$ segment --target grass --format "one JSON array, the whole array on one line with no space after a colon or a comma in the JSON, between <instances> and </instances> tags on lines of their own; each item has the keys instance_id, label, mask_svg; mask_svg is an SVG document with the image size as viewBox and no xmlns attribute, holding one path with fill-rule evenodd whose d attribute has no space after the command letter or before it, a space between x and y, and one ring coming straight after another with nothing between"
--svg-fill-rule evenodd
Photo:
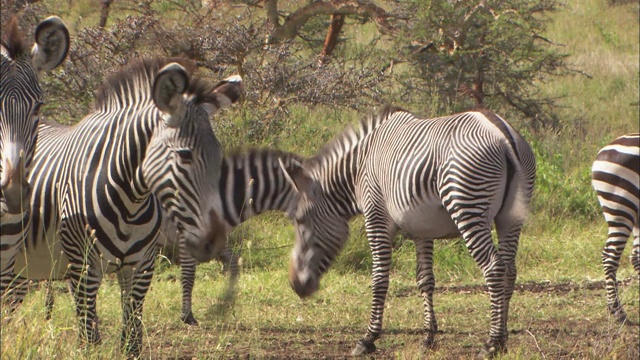
<instances>
[{"instance_id":1,"label":"grass","mask_svg":"<svg viewBox=\"0 0 640 360\"><path fill-rule=\"evenodd\" d=\"M266 234L255 230L269 222L277 224L286 220L275 214L250 221L236 235L246 237L243 249L243 269L237 288L237 295L231 303L224 300L226 280L218 263L200 264L194 292L194 314L200 322L200 327L189 327L179 322L180 300L179 268L160 265L145 304L144 318L145 332L143 358L183 359L254 358L345 358L366 329L370 303L370 265L353 266L347 259L350 251L366 251L366 243L355 230L349 245L323 280L321 290L308 300L301 301L289 287L286 270L289 254L290 227L276 227ZM610 320L605 308L599 254L606 232L603 224L568 221L565 227L538 232L532 223L525 230L518 256L519 288L511 303L509 352L500 359L563 358L626 359L638 354L638 328L620 327ZM105 279L98 296L98 313L100 317L103 343L96 346L79 346L71 297L65 294L64 284L57 284L57 300L52 320L44 321L44 290L30 292L23 307L9 321L3 315L2 338L2 359L74 358L89 359L117 359L122 357L118 349L121 316L117 282L112 275ZM438 348L430 353L430 359L466 358L473 356L487 337L489 317L489 299L482 286L483 279L469 255L454 241L438 241L435 248L436 312L439 322ZM401 239L395 253L382 337L377 343L377 359L412 359L420 356L422 304L415 285L413 243ZM638 281L632 280L622 286L622 300L628 313L635 321L640 310ZM620 279L634 279L627 248L619 274Z\"/></svg>"},{"instance_id":2,"label":"grass","mask_svg":"<svg viewBox=\"0 0 640 360\"><path fill-rule=\"evenodd\" d=\"M574 75L544 83L543 92L561 97L561 127L524 135L534 144L539 170L532 217L525 227L518 255L519 289L513 297L510 319L509 352L499 359L638 359L640 343L639 328L617 326L606 313L600 254L607 233L590 185L589 170L594 155L603 145L620 134L639 131L639 30L637 2L611 6L604 0L570 0L552 18L547 35L571 55L570 60L584 75ZM289 289L286 270L294 232L283 214L268 214L245 223L232 235L244 239L241 277L232 306L223 300L226 283L218 263L200 264L194 291L194 313L202 326L193 328L180 323L180 298L179 269L161 261L146 302L143 321L145 325L143 358L162 359L270 358L277 359L344 358L365 331L369 312L371 259L360 218L352 223L350 240L324 280L320 292L303 302ZM44 291L35 289L15 315L2 314L1 359L122 359L118 346L121 327L119 289L114 276L108 276L99 291L98 305L103 341L99 346L84 346L78 341L74 305L63 284L56 285L58 296L52 320L45 322ZM429 359L469 358L476 354L488 334L489 302L480 272L459 240L436 241L434 257L436 281L435 308L439 323L438 348L429 353ZM354 112L320 107L311 109L293 106L282 124L249 123L241 108L230 111L214 125L221 141L234 147L273 146L310 156L346 125L362 115ZM396 242L383 333L375 359L414 359L423 356L420 350L422 306L415 284L414 244L400 236ZM640 312L638 280L628 259L630 243L621 261L619 279L628 280L622 287L622 300L628 314L637 322ZM75 31L98 21L96 7L82 1L65 1L70 5L60 13ZM366 27L348 26L344 36L368 44L375 36L372 24ZM340 54L367 50L356 44L353 49L338 47Z\"/></svg>"}]
</instances>

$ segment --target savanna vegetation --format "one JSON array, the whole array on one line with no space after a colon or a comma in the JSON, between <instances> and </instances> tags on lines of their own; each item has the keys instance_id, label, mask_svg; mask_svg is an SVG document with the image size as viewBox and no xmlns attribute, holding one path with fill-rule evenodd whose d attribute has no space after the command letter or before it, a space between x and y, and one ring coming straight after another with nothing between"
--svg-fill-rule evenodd
<instances>
[{"instance_id":1,"label":"savanna vegetation","mask_svg":"<svg viewBox=\"0 0 640 360\"><path fill-rule=\"evenodd\" d=\"M234 1L140 0L1 0L3 25L15 14L25 31L50 14L59 15L71 30L73 48L63 68L42 77L47 99L43 112L48 119L71 125L83 116L104 76L136 58L153 55L186 57L195 61L201 74L213 82L237 72L243 76L246 92L243 103L217 116L213 126L226 149L269 146L310 156L348 124L389 102L426 116L437 116L483 106L503 115L532 145L537 156L538 174L530 218L523 231L518 258L518 287L511 304L509 350L501 359L632 359L640 356L640 328L615 324L606 310L600 254L607 233L590 180L590 165L599 148L623 133L639 132L639 7L637 2L604 0L468 1L362 1L238 0ZM269 213L244 223L230 235L240 245L242 272L233 297L227 296L225 276L219 263L200 264L194 292L194 313L201 325L193 328L180 322L180 272L167 257L158 257L156 274L145 304L145 359L267 358L280 359L344 358L365 331L369 312L371 258L360 218L351 224L351 238L315 296L302 302L288 286L287 267L294 232L284 214ZM104 343L85 347L77 338L75 310L64 284L56 284L57 301L51 321L45 320L44 291L36 284L18 313L2 313L2 359L115 359L123 357L118 348L120 323L119 290L116 279L106 278L99 292L98 307ZM436 280L435 308L439 323L438 346L428 356L435 359L468 358L477 354L489 325L489 298L484 291L482 276L460 239L437 241L433 257ZM383 332L374 358L412 359L421 357L422 302L415 285L414 243L400 235L396 243ZM628 259L629 245L619 268L623 304L634 321L640 319L639 281Z\"/></svg>"}]
</instances>

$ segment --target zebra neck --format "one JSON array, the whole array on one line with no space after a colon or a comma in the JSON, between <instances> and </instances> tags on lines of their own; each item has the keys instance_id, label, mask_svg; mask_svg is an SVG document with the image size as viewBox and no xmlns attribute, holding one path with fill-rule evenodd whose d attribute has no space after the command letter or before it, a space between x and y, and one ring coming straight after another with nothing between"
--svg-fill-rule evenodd
<instances>
[{"instance_id":1,"label":"zebra neck","mask_svg":"<svg viewBox=\"0 0 640 360\"><path fill-rule=\"evenodd\" d=\"M359 157L360 146L354 148L349 152L337 157L329 157L322 160L318 163L316 168L312 170L315 178L318 179L323 192L331 204L335 206L334 211L343 217L349 219L360 213L356 198L355 185L358 174L360 155Z\"/></svg>"}]
</instances>

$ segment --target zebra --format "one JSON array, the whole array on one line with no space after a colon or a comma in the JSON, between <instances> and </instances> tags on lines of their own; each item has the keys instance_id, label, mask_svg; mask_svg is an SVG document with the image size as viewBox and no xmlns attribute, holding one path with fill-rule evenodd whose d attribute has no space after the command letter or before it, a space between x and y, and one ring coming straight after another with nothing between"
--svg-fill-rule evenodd
<instances>
[{"instance_id":1,"label":"zebra","mask_svg":"<svg viewBox=\"0 0 640 360\"><path fill-rule=\"evenodd\" d=\"M217 185L222 159L222 151L209 120L210 115L238 100L241 94L241 80L239 76L230 77L213 88L200 78L191 76L189 69L171 59L155 59L141 60L108 77L98 93L93 111L73 127L48 123L42 123L30 181L33 185L31 228L22 253L16 258L16 273L27 279L69 279L73 288L81 339L91 343L100 342L95 308L97 291L104 273L116 272L121 290L124 328L121 337L121 347L129 356L139 356L142 342L142 306L152 278L157 250L157 234L161 226L163 207L171 221L175 221L189 251L199 261L207 261L219 255L225 247L226 236L221 218L221 200Z\"/></svg>"},{"instance_id":2,"label":"zebra","mask_svg":"<svg viewBox=\"0 0 640 360\"><path fill-rule=\"evenodd\" d=\"M39 111L43 102L43 93L38 80L38 74L58 67L67 56L70 42L68 30L60 18L53 16L40 22L35 30L35 42L30 50L19 29L15 17L11 20L2 34L0 45L0 201L0 259L3 271L0 275L0 279L10 279L13 267L12 260L19 248L29 227L29 216L28 205L31 193L30 186L27 180L31 167L38 133ZM2 280L0 284L0 294L4 294L10 284Z\"/></svg>"},{"instance_id":3,"label":"zebra","mask_svg":"<svg viewBox=\"0 0 640 360\"><path fill-rule=\"evenodd\" d=\"M280 163L287 169L292 170L294 165L302 161L302 157L296 154L273 149L251 149L245 152L234 152L224 158L222 162L219 190L222 197L222 212L225 226L227 233L245 221L266 211L272 210L287 211L293 200L294 192L281 168ZM182 300L181 320L188 325L199 325L192 312L192 292L194 284L197 260L186 251L182 238L171 235L176 234L175 223L164 221L162 229L161 245L166 249L178 247L178 253L181 270ZM223 253L220 259L229 269L231 280L232 287L238 276L238 244Z\"/></svg>"},{"instance_id":4,"label":"zebra","mask_svg":"<svg viewBox=\"0 0 640 360\"><path fill-rule=\"evenodd\" d=\"M286 211L293 198L293 191L279 165L280 160L287 169L293 169L293 164L302 161L302 157L296 154L268 148L252 149L245 151L233 151L223 158L219 185L222 198L222 212L225 228L229 232L243 222L266 211L273 210ZM197 261L186 249L183 239L179 237L176 224L163 217L158 244L169 257L177 252L177 256L181 269L182 301L181 321L189 325L197 326L198 323L192 312L192 292L194 284ZM238 265L239 255L237 251L239 244L226 250L219 259L228 267L231 279L230 283L235 284L239 272ZM46 295L45 300L47 311L46 318L50 319L54 303L53 290L50 283L46 283Z\"/></svg>"},{"instance_id":5,"label":"zebra","mask_svg":"<svg viewBox=\"0 0 640 360\"><path fill-rule=\"evenodd\" d=\"M618 322L636 325L628 317L623 308L619 298L616 275L621 255L632 232L634 237L632 250L630 258L634 268L640 277L640 226L639 222L640 214L640 133L635 133L622 136L614 140L599 151L592 166L592 185L596 192L608 226L608 237L602 252L602 261L605 277L606 298L608 310Z\"/></svg>"},{"instance_id":6,"label":"zebra","mask_svg":"<svg viewBox=\"0 0 640 360\"><path fill-rule=\"evenodd\" d=\"M491 303L491 323L489 337L481 353L484 357L506 350L508 309L516 277L515 258L522 226L527 215L535 178L535 160L531 147L504 119L486 109L432 119L419 118L407 111L387 105L379 114L366 117L355 127L348 128L319 152L291 171L285 170L297 194L296 204L287 211L294 225L296 237L289 269L289 280L294 291L302 298L310 296L319 288L320 278L328 269L347 239L349 230L348 220L360 213L364 215L366 233L373 257L372 291L373 297L370 319L365 336L357 342L352 355L375 352L374 342L381 335L384 304L388 289L393 236L399 229L415 238L417 258L417 283L423 299L425 336L422 344L427 348L433 347L437 326L432 299L435 283L432 266L433 239L462 235L469 251L483 272L489 290ZM497 250L492 241L491 227L495 220L499 241Z\"/></svg>"}]
</instances>

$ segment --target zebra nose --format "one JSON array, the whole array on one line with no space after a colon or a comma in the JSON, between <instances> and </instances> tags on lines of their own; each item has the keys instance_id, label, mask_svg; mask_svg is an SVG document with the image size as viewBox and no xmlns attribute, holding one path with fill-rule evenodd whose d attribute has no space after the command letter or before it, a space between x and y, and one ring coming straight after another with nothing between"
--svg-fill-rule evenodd
<instances>
[{"instance_id":1,"label":"zebra nose","mask_svg":"<svg viewBox=\"0 0 640 360\"><path fill-rule=\"evenodd\" d=\"M312 277L308 277L303 282L298 275L294 267L290 264L289 272L289 276L290 284L292 288L300 298L306 298L310 296L316 292L319 287L319 282Z\"/></svg>"},{"instance_id":2,"label":"zebra nose","mask_svg":"<svg viewBox=\"0 0 640 360\"><path fill-rule=\"evenodd\" d=\"M7 211L8 213L15 214L21 213L27 209L29 205L31 192L31 187L24 175L21 164L20 163L18 169L7 169L10 173L7 184L3 184L0 193Z\"/></svg>"}]
</instances>

